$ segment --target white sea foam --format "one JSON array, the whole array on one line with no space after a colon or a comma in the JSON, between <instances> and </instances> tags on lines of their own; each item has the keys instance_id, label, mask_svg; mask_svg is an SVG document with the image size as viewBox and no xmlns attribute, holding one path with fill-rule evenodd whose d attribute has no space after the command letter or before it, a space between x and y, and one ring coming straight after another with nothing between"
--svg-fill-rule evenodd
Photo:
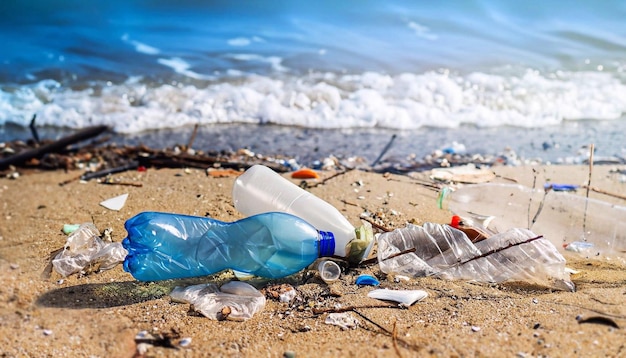
<instances>
[{"instance_id":1,"label":"white sea foam","mask_svg":"<svg viewBox=\"0 0 626 358\"><path fill-rule=\"evenodd\" d=\"M191 65L189 63L178 57L174 57L172 58L158 58L157 62L172 69L177 73L194 79L203 80L209 80L214 79L214 76L202 74L190 70Z\"/></svg>"},{"instance_id":2,"label":"white sea foam","mask_svg":"<svg viewBox=\"0 0 626 358\"><path fill-rule=\"evenodd\" d=\"M191 124L234 123L272 123L317 128L380 128L413 129L426 126L455 128L465 123L485 127L510 125L529 128L557 124L565 120L594 119L620 119L626 111L626 85L612 74L605 72L561 72L548 74L528 70L516 75L498 75L477 72L462 76L443 71L418 74L407 73L395 76L370 72L357 75L317 74L297 77L288 75L281 79L258 76L242 77L236 82L214 82L202 88L189 85L161 85L154 87L142 83L135 78L119 85L105 86L101 89L69 90L50 80L27 86L0 88L0 125L9 122L27 126L33 114L37 114L38 124L78 128L94 124L105 124L124 134L151 129L172 128ZM193 73L185 62L175 59L162 59L161 63L189 77L204 79L204 75Z\"/></svg>"},{"instance_id":3,"label":"white sea foam","mask_svg":"<svg viewBox=\"0 0 626 358\"><path fill-rule=\"evenodd\" d=\"M160 53L161 51L157 48L141 42L135 40L131 40L128 34L124 34L121 38L124 42L128 43L135 47L135 50L140 53L151 55L155 55Z\"/></svg>"}]
</instances>

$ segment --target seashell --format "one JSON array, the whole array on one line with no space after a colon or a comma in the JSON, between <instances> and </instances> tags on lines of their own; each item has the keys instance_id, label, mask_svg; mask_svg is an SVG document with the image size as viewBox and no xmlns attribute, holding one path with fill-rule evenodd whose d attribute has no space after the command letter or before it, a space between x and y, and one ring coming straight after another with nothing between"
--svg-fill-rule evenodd
<instances>
[{"instance_id":1,"label":"seashell","mask_svg":"<svg viewBox=\"0 0 626 358\"><path fill-rule=\"evenodd\" d=\"M381 289L377 289L369 292L368 297L377 299L381 300L398 302L402 306L410 306L414 303L423 299L428 296L427 292L422 290L399 290Z\"/></svg>"},{"instance_id":2,"label":"seashell","mask_svg":"<svg viewBox=\"0 0 626 358\"><path fill-rule=\"evenodd\" d=\"M356 285L361 285L378 286L380 283L376 278L370 275L360 275L356 280Z\"/></svg>"},{"instance_id":3,"label":"seashell","mask_svg":"<svg viewBox=\"0 0 626 358\"><path fill-rule=\"evenodd\" d=\"M106 208L111 210L118 211L124 206L129 194L123 194L116 197L111 198L100 202L100 205Z\"/></svg>"}]
</instances>

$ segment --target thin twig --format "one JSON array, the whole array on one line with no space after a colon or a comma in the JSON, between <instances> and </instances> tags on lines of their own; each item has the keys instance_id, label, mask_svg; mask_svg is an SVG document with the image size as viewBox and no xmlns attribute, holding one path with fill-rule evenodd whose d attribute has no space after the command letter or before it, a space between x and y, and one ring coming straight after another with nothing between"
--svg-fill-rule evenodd
<instances>
[{"instance_id":1,"label":"thin twig","mask_svg":"<svg viewBox=\"0 0 626 358\"><path fill-rule=\"evenodd\" d=\"M365 216L360 216L360 220L361 219L368 222L374 227L382 231L389 232L394 230L386 227L376 223L372 219Z\"/></svg>"},{"instance_id":2,"label":"thin twig","mask_svg":"<svg viewBox=\"0 0 626 358\"><path fill-rule=\"evenodd\" d=\"M405 309L397 305L391 305L374 305L352 306L339 307L325 308L313 308L312 311L314 314L333 313L341 313L350 311L354 311L356 309L379 308Z\"/></svg>"},{"instance_id":3,"label":"thin twig","mask_svg":"<svg viewBox=\"0 0 626 358\"><path fill-rule=\"evenodd\" d=\"M365 320L377 327L387 335L393 337L393 332L391 332L387 329L371 319L360 312L356 310L351 310ZM399 342L406 348L413 349L411 350L418 351L420 347L410 343L402 339L396 338L397 342Z\"/></svg>"},{"instance_id":4,"label":"thin twig","mask_svg":"<svg viewBox=\"0 0 626 358\"><path fill-rule=\"evenodd\" d=\"M195 124L194 129L190 138L187 145L187 149L191 149L194 141L195 141L196 136L198 131L199 125L200 124Z\"/></svg>"},{"instance_id":5,"label":"thin twig","mask_svg":"<svg viewBox=\"0 0 626 358\"><path fill-rule=\"evenodd\" d=\"M589 173L586 191L586 198L584 211L583 224L583 237L586 242L586 235L587 229L586 231L587 217L587 211L589 199L589 195L591 183L593 165L594 149L594 145L593 142L590 146L589 167Z\"/></svg>"},{"instance_id":6,"label":"thin twig","mask_svg":"<svg viewBox=\"0 0 626 358\"><path fill-rule=\"evenodd\" d=\"M395 134L393 134L390 140L387 144L383 149L380 154L377 158L371 165L373 167L378 163L390 148L397 135Z\"/></svg>"},{"instance_id":7,"label":"thin twig","mask_svg":"<svg viewBox=\"0 0 626 358\"><path fill-rule=\"evenodd\" d=\"M393 345L397 355L402 358L402 355L398 346L397 327L397 319L394 321L392 333L392 339Z\"/></svg>"},{"instance_id":8,"label":"thin twig","mask_svg":"<svg viewBox=\"0 0 626 358\"><path fill-rule=\"evenodd\" d=\"M626 196L614 193L609 192L598 188L587 185L585 186L583 186L583 187L595 192L598 193L610 196L621 199L626 200Z\"/></svg>"},{"instance_id":9,"label":"thin twig","mask_svg":"<svg viewBox=\"0 0 626 358\"><path fill-rule=\"evenodd\" d=\"M307 188L313 188L318 186L319 185L323 185L328 181L337 177L345 174L355 169L356 168L349 168L343 171L339 172L338 172L326 178L321 181L316 183L313 185L307 185Z\"/></svg>"}]
</instances>

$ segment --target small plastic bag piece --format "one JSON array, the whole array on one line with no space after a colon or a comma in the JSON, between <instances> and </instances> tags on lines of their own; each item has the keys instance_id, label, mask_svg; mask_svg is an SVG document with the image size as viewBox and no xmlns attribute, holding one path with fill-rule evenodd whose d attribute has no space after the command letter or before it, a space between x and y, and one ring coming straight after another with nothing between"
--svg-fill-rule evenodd
<instances>
[{"instance_id":1,"label":"small plastic bag piece","mask_svg":"<svg viewBox=\"0 0 626 358\"><path fill-rule=\"evenodd\" d=\"M231 281L219 287L213 283L194 285L186 287L175 287L170 294L173 301L192 304L195 310L207 317L214 320L224 320L243 321L248 319L264 308L266 301L265 296L255 288L248 283L237 281Z\"/></svg>"},{"instance_id":2,"label":"small plastic bag piece","mask_svg":"<svg viewBox=\"0 0 626 358\"><path fill-rule=\"evenodd\" d=\"M378 258L381 269L384 273L406 275L414 277L436 275L451 279L474 280L480 282L500 282L512 280L525 281L562 290L574 291L575 287L565 269L565 259L548 240L525 229L512 229L473 244L464 233L449 226L430 223L426 223L423 227L412 225L386 233L381 234L378 239Z\"/></svg>"},{"instance_id":3,"label":"small plastic bag piece","mask_svg":"<svg viewBox=\"0 0 626 358\"><path fill-rule=\"evenodd\" d=\"M100 237L100 233L93 223L85 223L80 225L78 229L72 232L68 237L65 245L53 258L51 263L56 272L65 277L83 270L88 267L98 267L99 271L110 269L123 262L127 253L120 243L105 243Z\"/></svg>"},{"instance_id":4,"label":"small plastic bag piece","mask_svg":"<svg viewBox=\"0 0 626 358\"><path fill-rule=\"evenodd\" d=\"M346 311L342 313L331 313L326 317L325 323L331 325L336 325L340 327L344 330L347 330L351 328L355 328L359 325L359 321Z\"/></svg>"}]
</instances>

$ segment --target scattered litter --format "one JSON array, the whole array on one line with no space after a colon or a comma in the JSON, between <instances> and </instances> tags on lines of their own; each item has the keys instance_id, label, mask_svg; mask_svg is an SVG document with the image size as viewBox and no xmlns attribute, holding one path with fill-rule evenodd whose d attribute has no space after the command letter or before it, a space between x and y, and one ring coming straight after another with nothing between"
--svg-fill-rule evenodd
<instances>
[{"instance_id":1,"label":"scattered litter","mask_svg":"<svg viewBox=\"0 0 626 358\"><path fill-rule=\"evenodd\" d=\"M80 224L64 224L62 230L64 234L68 235L77 230L80 226Z\"/></svg>"},{"instance_id":2,"label":"scattered litter","mask_svg":"<svg viewBox=\"0 0 626 358\"><path fill-rule=\"evenodd\" d=\"M439 195L438 203L440 208L448 209L460 217L483 216L495 216L488 228L500 233L512 228L529 228L534 232L542 235L559 248L565 243L579 241L590 243L594 245L589 252L580 253L589 257L616 258L626 263L626 223L623 219L626 215L626 207L568 192L530 188L522 185L498 183L488 183L484 184L466 185L456 189L444 188Z\"/></svg>"},{"instance_id":3,"label":"scattered litter","mask_svg":"<svg viewBox=\"0 0 626 358\"><path fill-rule=\"evenodd\" d=\"M255 288L248 283L237 281L231 281L219 287L212 283L195 285L186 287L175 287L170 294L173 301L178 302L188 303L192 305L194 309L208 318L216 320L224 320L243 321L248 319L264 308L266 301L265 296Z\"/></svg>"},{"instance_id":4,"label":"scattered litter","mask_svg":"<svg viewBox=\"0 0 626 358\"><path fill-rule=\"evenodd\" d=\"M579 324L588 323L598 324L605 325L619 329L620 328L617 323L613 320L607 317L599 316L593 316L586 318L580 317L582 316L577 316L576 318Z\"/></svg>"},{"instance_id":5,"label":"scattered litter","mask_svg":"<svg viewBox=\"0 0 626 358\"><path fill-rule=\"evenodd\" d=\"M325 320L325 323L331 325L336 325L340 327L344 330L347 330L351 328L356 328L359 324L358 319L354 318L351 314L347 312L341 313L330 313Z\"/></svg>"},{"instance_id":6,"label":"scattered litter","mask_svg":"<svg viewBox=\"0 0 626 358\"><path fill-rule=\"evenodd\" d=\"M186 347L190 345L192 341L192 338L188 337L187 337L180 339L179 343L178 343L180 347Z\"/></svg>"},{"instance_id":7,"label":"scattered litter","mask_svg":"<svg viewBox=\"0 0 626 358\"><path fill-rule=\"evenodd\" d=\"M575 241L573 242L562 245L565 249L565 250L578 253L591 252L593 251L594 244L589 242Z\"/></svg>"},{"instance_id":8,"label":"scattered litter","mask_svg":"<svg viewBox=\"0 0 626 358\"><path fill-rule=\"evenodd\" d=\"M80 224L78 229L68 236L65 246L53 254L51 262L53 269L64 277L81 271L88 267L95 271L102 271L110 269L123 262L127 254L127 252L119 242L109 243L104 242L94 224L90 223Z\"/></svg>"},{"instance_id":9,"label":"scattered litter","mask_svg":"<svg viewBox=\"0 0 626 358\"><path fill-rule=\"evenodd\" d=\"M239 171L234 169L223 169L209 168L206 172L208 176L215 178L220 178L237 176L243 173Z\"/></svg>"},{"instance_id":10,"label":"scattered litter","mask_svg":"<svg viewBox=\"0 0 626 358\"><path fill-rule=\"evenodd\" d=\"M436 181L462 183L483 183L491 181L496 177L494 172L491 170L483 168L478 168L472 163L462 166L443 168L436 168L431 170L431 179Z\"/></svg>"},{"instance_id":11,"label":"scattered litter","mask_svg":"<svg viewBox=\"0 0 626 358\"><path fill-rule=\"evenodd\" d=\"M331 233L320 233L317 229L299 217L281 212L267 212L247 217L234 222L227 223L212 218L160 212L143 212L126 221L125 228L128 234L121 244L129 251L124 262L124 270L131 273L136 280L151 281L204 276L217 273L228 268L266 278L281 278L297 273L310 265L321 256L332 256L336 247L335 238Z\"/></svg>"},{"instance_id":12,"label":"scattered litter","mask_svg":"<svg viewBox=\"0 0 626 358\"><path fill-rule=\"evenodd\" d=\"M339 279L341 273L341 269L339 265L333 261L327 260L322 260L318 265L318 269L320 276L326 283L330 283L335 281Z\"/></svg>"},{"instance_id":13,"label":"scattered litter","mask_svg":"<svg viewBox=\"0 0 626 358\"><path fill-rule=\"evenodd\" d=\"M291 174L291 177L295 179L318 179L320 178L319 174L315 171L311 169L307 168L303 168L295 171Z\"/></svg>"},{"instance_id":14,"label":"scattered litter","mask_svg":"<svg viewBox=\"0 0 626 358\"><path fill-rule=\"evenodd\" d=\"M565 260L550 241L525 229L513 229L473 244L465 233L450 226L431 223L425 223L422 227L410 224L403 228L381 234L378 238L378 260L382 271L388 274L402 274L416 277L434 275L451 279L461 279L496 283L511 280L525 281L563 290L574 291L575 287L565 269Z\"/></svg>"},{"instance_id":15,"label":"scattered litter","mask_svg":"<svg viewBox=\"0 0 626 358\"><path fill-rule=\"evenodd\" d=\"M408 307L417 302L427 297L428 295L426 291L420 290L401 290L381 289L377 289L369 292L368 297L380 300L397 302L402 306Z\"/></svg>"},{"instance_id":16,"label":"scattered litter","mask_svg":"<svg viewBox=\"0 0 626 358\"><path fill-rule=\"evenodd\" d=\"M285 303L291 302L297 295L297 292L293 286L285 283L285 284L272 285L262 290L263 293L268 297L279 301Z\"/></svg>"},{"instance_id":17,"label":"scattered litter","mask_svg":"<svg viewBox=\"0 0 626 358\"><path fill-rule=\"evenodd\" d=\"M568 192L572 192L576 191L579 187L580 186L568 184L563 184L547 183L545 184L544 185L544 190L550 190Z\"/></svg>"},{"instance_id":18,"label":"scattered litter","mask_svg":"<svg viewBox=\"0 0 626 358\"><path fill-rule=\"evenodd\" d=\"M364 274L357 277L356 282L357 285L372 286L377 286L381 283L373 276Z\"/></svg>"},{"instance_id":19,"label":"scattered litter","mask_svg":"<svg viewBox=\"0 0 626 358\"><path fill-rule=\"evenodd\" d=\"M124 206L129 194L126 193L103 201L99 204L102 206L110 210L119 211Z\"/></svg>"}]
</instances>

